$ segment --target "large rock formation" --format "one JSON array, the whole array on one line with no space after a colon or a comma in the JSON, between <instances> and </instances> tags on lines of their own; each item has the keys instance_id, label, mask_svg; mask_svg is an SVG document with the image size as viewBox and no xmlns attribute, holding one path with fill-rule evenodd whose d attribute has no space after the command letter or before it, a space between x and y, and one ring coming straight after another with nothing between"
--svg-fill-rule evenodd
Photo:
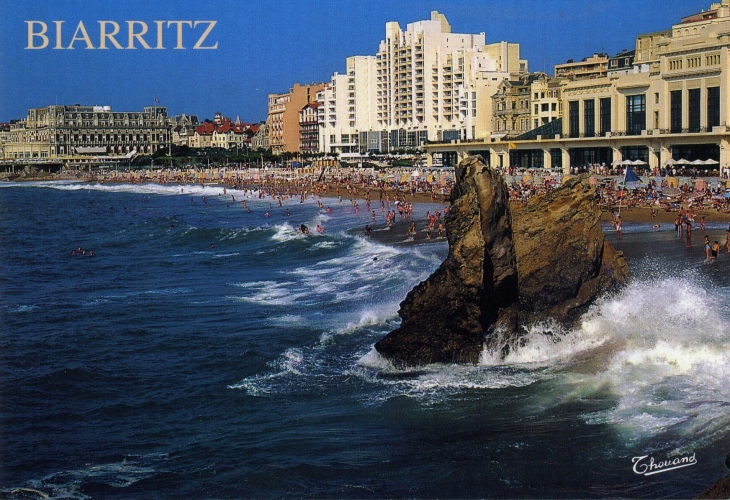
<instances>
[{"instance_id":1,"label":"large rock formation","mask_svg":"<svg viewBox=\"0 0 730 500\"><path fill-rule=\"evenodd\" d=\"M519 341L526 328L538 321L551 320L570 327L588 307L596 297L627 278L628 268L624 257L605 240L600 224L600 212L590 187L572 179L550 195L537 196L511 216L507 188L501 175L487 167L479 157L466 159L457 168L451 206L445 220L449 245L449 257L428 279L415 287L400 305L401 326L376 343L376 350L399 367L418 366L433 363L477 363L485 345L489 350L506 352Z\"/></svg>"}]
</instances>

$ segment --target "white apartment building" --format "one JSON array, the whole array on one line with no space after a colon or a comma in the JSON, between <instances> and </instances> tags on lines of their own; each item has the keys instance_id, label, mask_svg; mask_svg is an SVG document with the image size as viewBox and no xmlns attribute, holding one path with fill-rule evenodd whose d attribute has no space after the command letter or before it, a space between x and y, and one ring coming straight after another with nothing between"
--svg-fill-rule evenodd
<instances>
[{"instance_id":1,"label":"white apartment building","mask_svg":"<svg viewBox=\"0 0 730 500\"><path fill-rule=\"evenodd\" d=\"M454 34L443 13L432 11L430 19L408 24L404 32L397 22L386 23L385 34L376 56L355 56L347 59L346 75L335 74L325 90L320 93L320 151L356 156L367 151L391 151L397 149L419 147L428 141L471 140L488 136L492 127L492 97L500 82L514 73L528 72L527 61L520 59L519 45L503 42L486 45L484 34Z\"/></svg>"},{"instance_id":2,"label":"white apartment building","mask_svg":"<svg viewBox=\"0 0 730 500\"><path fill-rule=\"evenodd\" d=\"M376 56L353 56L346 59L347 72L343 75L335 73L324 89L317 94L317 100L320 104L319 113L320 134L319 138L320 152L337 153L343 158L360 156L360 131L372 130L376 122L375 96L376 88ZM363 140L363 153L367 142Z\"/></svg>"},{"instance_id":3,"label":"white apartment building","mask_svg":"<svg viewBox=\"0 0 730 500\"><path fill-rule=\"evenodd\" d=\"M485 135L491 127L491 96L499 83L510 73L527 72L527 62L519 58L519 45L504 42L486 45L485 34L457 34L451 32L451 27L443 14L433 11L430 19L409 24L403 32L397 22L386 23L386 39L381 41L378 53L377 112L378 128L388 132L389 148L420 146L427 140L434 141L459 139L468 140Z\"/></svg>"}]
</instances>

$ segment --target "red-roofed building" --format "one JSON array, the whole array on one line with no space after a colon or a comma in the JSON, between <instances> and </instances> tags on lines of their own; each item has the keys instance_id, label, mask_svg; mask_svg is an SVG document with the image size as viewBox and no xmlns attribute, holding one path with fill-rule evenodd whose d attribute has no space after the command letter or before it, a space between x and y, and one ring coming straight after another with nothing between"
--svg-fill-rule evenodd
<instances>
[{"instance_id":1,"label":"red-roofed building","mask_svg":"<svg viewBox=\"0 0 730 500\"><path fill-rule=\"evenodd\" d=\"M241 123L239 118L233 123L229 118L223 117L220 113L216 113L215 122L206 121L194 129L194 133L190 141L190 147L195 148L200 148L243 149L251 144L251 139L258 130L258 124Z\"/></svg>"}]
</instances>

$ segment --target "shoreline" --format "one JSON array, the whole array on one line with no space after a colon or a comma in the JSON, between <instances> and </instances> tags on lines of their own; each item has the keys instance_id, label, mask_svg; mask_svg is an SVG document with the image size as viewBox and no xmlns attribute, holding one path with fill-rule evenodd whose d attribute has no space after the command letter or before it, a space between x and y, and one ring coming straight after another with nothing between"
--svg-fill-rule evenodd
<instances>
[{"instance_id":1,"label":"shoreline","mask_svg":"<svg viewBox=\"0 0 730 500\"><path fill-rule=\"evenodd\" d=\"M416 204L428 203L446 206L450 206L450 195L443 196L440 192L436 192L396 190L390 187L367 186L357 183L342 183L324 182L317 185L299 185L293 182L274 184L265 181L248 183L242 186L231 185L221 182L206 182L206 186L228 189L263 189L267 191L266 197L274 197L288 189L295 189L296 196L301 196L302 187L309 197L313 194L319 197L336 199L341 195L343 202L360 201L364 202L368 193L373 204L380 203L380 193L389 196L391 204L397 199L403 202ZM620 214L623 223L638 223L666 225L673 225L679 211L667 212L660 207L643 206L639 207L622 207ZM130 184L134 185L159 184L153 181L139 182L102 181L67 175L53 175L15 178L9 182L31 182L70 181L116 185ZM715 209L702 209L694 211L694 221L697 226L703 215L707 224L716 223L730 223L730 213L722 212ZM394 223L390 232L401 235L406 239L406 231L411 219ZM415 239L409 243L427 241L424 221L415 218L418 232ZM520 201L513 200L510 204L512 215L519 217L522 205ZM612 212L602 209L600 219L601 223L612 223ZM389 241L398 240L392 237L379 238L373 239ZM176 184L180 187L198 185L194 183ZM374 228L373 233L388 232L382 229ZM438 241L432 234L432 241ZM173 185L169 182L161 185Z\"/></svg>"}]
</instances>

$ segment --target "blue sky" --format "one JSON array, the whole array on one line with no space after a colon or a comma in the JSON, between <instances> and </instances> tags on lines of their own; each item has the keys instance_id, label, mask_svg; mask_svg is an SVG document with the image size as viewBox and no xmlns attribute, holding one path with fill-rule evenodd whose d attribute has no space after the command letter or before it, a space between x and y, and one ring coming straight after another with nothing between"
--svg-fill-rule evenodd
<instances>
[{"instance_id":1,"label":"blue sky","mask_svg":"<svg viewBox=\"0 0 730 500\"><path fill-rule=\"evenodd\" d=\"M258 121L266 118L268 93L285 92L295 83L328 82L333 72L345 70L345 58L352 55L375 55L387 21L398 21L404 30L407 23L428 18L433 9L445 14L455 33L486 33L487 43L505 41L520 43L522 58L528 59L530 70L553 72L553 66L570 58L579 59L603 51L613 54L634 47L636 34L671 28L682 17L709 8L711 0L459 0L311 0L283 1L221 0L213 1L163 0L0 0L0 122L26 117L28 108L59 104L110 105L117 111L133 111L154 103L155 96L173 114L185 113L211 119L216 111L244 121ZM80 32L72 50L52 50L56 42L55 21L62 21L61 46L68 47L81 20L95 48L99 45L99 22L103 20L119 23L121 32L114 38L125 48L127 44L127 21L146 21L150 31L143 37L154 48L157 39L154 21L209 20L218 21L203 45L218 42L216 50L196 50L192 48L207 25L201 24L194 29L183 26L183 50L173 50L177 42L176 25L163 28L163 50L145 50L135 41L136 50L118 50L108 42L109 50L88 50ZM28 51L28 24L30 20L46 22L49 48ZM43 38L35 37L33 43L40 46Z\"/></svg>"}]
</instances>

